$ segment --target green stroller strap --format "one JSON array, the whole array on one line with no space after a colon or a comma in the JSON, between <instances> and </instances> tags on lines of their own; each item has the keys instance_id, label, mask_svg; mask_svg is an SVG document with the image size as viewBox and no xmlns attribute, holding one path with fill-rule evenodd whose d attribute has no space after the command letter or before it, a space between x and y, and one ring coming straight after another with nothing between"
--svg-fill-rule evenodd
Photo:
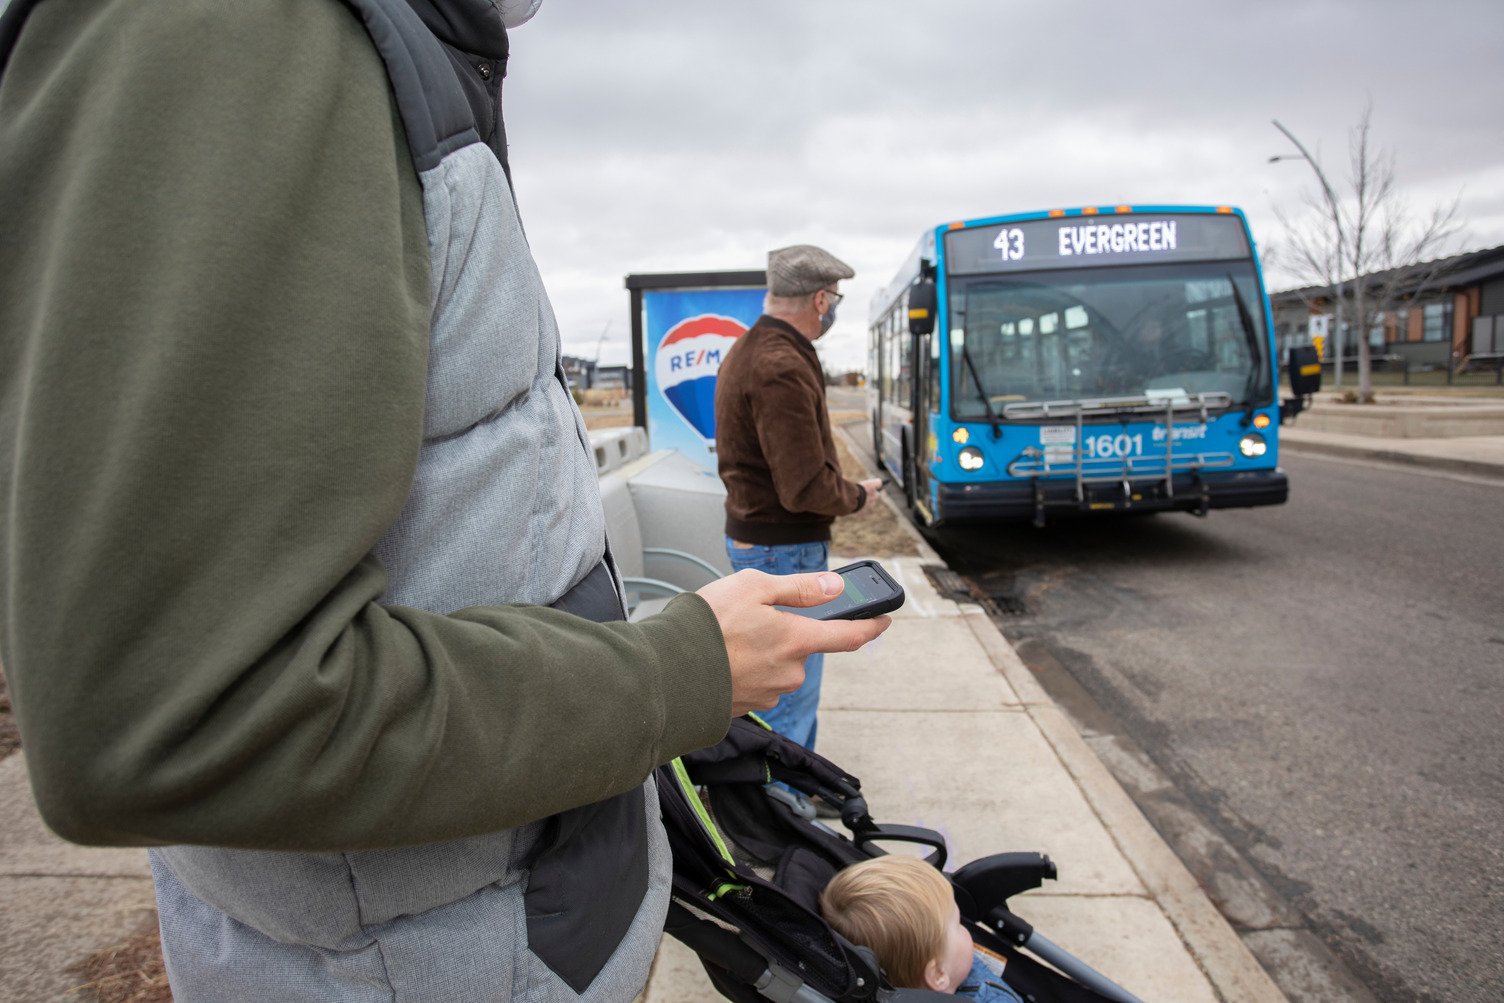
<instances>
[{"instance_id":1,"label":"green stroller strap","mask_svg":"<svg viewBox=\"0 0 1504 1003\"><path fill-rule=\"evenodd\" d=\"M676 757L671 763L674 775L682 791L688 800L702 828L709 837L720 855L728 865L728 869L734 878L736 863L718 829L711 818L691 780L681 758ZM712 901L730 892L744 890L747 886L734 882L722 882L706 895Z\"/></svg>"}]
</instances>

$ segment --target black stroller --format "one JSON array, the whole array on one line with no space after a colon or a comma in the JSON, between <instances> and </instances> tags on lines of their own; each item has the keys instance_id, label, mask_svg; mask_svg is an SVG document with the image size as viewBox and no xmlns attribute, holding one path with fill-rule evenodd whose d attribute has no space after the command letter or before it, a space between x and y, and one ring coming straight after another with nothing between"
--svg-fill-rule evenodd
<instances>
[{"instance_id":1,"label":"black stroller","mask_svg":"<svg viewBox=\"0 0 1504 1003\"><path fill-rule=\"evenodd\" d=\"M839 1000L911 1003L957 999L925 990L892 988L869 950L846 942L825 923L818 912L818 894L840 867L886 852L877 843L906 842L928 847L927 861L942 868L947 854L943 837L930 829L873 823L857 781L826 760L747 718L735 720L725 741L660 768L658 775L662 814L674 855L674 888L665 930L697 953L715 987L729 1000L752 1002L834 1003ZM1007 960L1003 978L1023 999L1039 1003L1137 1003L1136 998L1043 937L1006 908L1008 898L1057 877L1053 862L1038 853L1004 853L980 859L948 875L962 916L978 946ZM838 806L849 836L801 812L794 797L768 783L774 780Z\"/></svg>"}]
</instances>

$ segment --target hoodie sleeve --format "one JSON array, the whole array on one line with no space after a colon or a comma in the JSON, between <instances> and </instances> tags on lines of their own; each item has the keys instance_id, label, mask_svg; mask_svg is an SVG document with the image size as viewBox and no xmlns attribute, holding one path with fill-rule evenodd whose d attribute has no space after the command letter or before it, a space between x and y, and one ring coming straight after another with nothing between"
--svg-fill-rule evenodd
<instances>
[{"instance_id":1,"label":"hoodie sleeve","mask_svg":"<svg viewBox=\"0 0 1504 1003\"><path fill-rule=\"evenodd\" d=\"M507 827L628 790L669 757L718 741L730 721L730 674L717 620L699 596L682 596L643 625L590 623L548 608L480 607L442 616L378 603L387 579L370 549L403 508L420 446L428 343L428 265L421 193L379 59L355 16L337 2L210 3L205 0L38 4L23 27L0 90L0 453L0 647L39 807L52 828L75 842L127 845L190 843L253 848L352 850L444 840Z\"/></svg>"}]
</instances>

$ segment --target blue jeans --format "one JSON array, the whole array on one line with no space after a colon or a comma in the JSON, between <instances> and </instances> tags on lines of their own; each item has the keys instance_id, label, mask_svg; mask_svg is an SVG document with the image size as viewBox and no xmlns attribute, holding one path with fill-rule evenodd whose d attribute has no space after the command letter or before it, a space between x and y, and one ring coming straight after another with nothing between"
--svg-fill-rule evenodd
<instances>
[{"instance_id":1,"label":"blue jeans","mask_svg":"<svg viewBox=\"0 0 1504 1003\"><path fill-rule=\"evenodd\" d=\"M817 728L817 712L823 668L823 653L815 653L805 660L805 680L797 690L783 695L773 709L758 715L774 730L809 749L814 750ZM727 552L733 571L753 569L776 575L828 571L829 544L825 542L777 545L739 544L728 536L726 543Z\"/></svg>"}]
</instances>

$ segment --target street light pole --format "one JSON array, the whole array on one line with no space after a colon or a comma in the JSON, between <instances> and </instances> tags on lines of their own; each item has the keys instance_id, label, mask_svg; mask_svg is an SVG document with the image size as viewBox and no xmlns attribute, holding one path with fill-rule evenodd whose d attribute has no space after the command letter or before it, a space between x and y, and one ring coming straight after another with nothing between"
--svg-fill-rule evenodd
<instances>
[{"instance_id":1,"label":"street light pole","mask_svg":"<svg viewBox=\"0 0 1504 1003\"><path fill-rule=\"evenodd\" d=\"M1344 230L1337 201L1333 191L1316 160L1290 131L1276 120L1272 120L1274 125L1291 141L1300 152L1300 156L1276 155L1269 158L1270 163L1287 159L1303 159L1311 166L1317 177L1332 215L1337 237L1337 249L1335 295L1334 372L1333 386L1340 389L1342 382L1343 358L1343 314L1344 286L1342 277L1344 264L1343 253L1343 240ZM1359 337L1363 337L1366 332L1359 332Z\"/></svg>"}]
</instances>

